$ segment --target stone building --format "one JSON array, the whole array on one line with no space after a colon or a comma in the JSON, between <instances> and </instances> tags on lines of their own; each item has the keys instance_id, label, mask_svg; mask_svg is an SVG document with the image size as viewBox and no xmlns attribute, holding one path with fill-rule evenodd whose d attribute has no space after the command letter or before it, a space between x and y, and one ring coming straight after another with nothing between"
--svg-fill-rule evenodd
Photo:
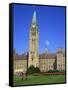
<instances>
[{"instance_id":1,"label":"stone building","mask_svg":"<svg viewBox=\"0 0 68 90\"><path fill-rule=\"evenodd\" d=\"M59 48L56 54L57 56L57 70L65 70L65 53L62 48Z\"/></svg>"},{"instance_id":2,"label":"stone building","mask_svg":"<svg viewBox=\"0 0 68 90\"><path fill-rule=\"evenodd\" d=\"M42 72L46 72L50 70L54 70L54 65L55 59L55 55L50 53L44 53L40 55L39 56L40 64L39 62L40 66L40 71Z\"/></svg>"},{"instance_id":3,"label":"stone building","mask_svg":"<svg viewBox=\"0 0 68 90\"><path fill-rule=\"evenodd\" d=\"M46 72L50 70L55 70L64 71L65 69L65 53L64 53L62 48L59 48L56 53L52 54L54 53L48 53L50 52L46 53L39 54L39 56L38 60L39 66L38 66L41 72ZM20 72L26 72L27 70L28 67L29 69L28 62L29 64L28 60L29 60L26 54L18 55L17 52L14 56L14 61L13 59L14 63L13 61L14 70L14 74L18 74L16 73L20 74ZM33 64L32 63L32 65L33 65Z\"/></svg>"},{"instance_id":4,"label":"stone building","mask_svg":"<svg viewBox=\"0 0 68 90\"><path fill-rule=\"evenodd\" d=\"M14 74L18 75L17 74L19 75L21 72L26 72L27 70L27 56L25 54L21 55L18 55L17 52L14 56L13 64L14 70Z\"/></svg>"},{"instance_id":5,"label":"stone building","mask_svg":"<svg viewBox=\"0 0 68 90\"><path fill-rule=\"evenodd\" d=\"M30 67L32 65L36 67L39 67L39 63L38 50L38 27L36 17L36 12L34 12L31 25L30 29L29 38L29 54L28 67Z\"/></svg>"},{"instance_id":6,"label":"stone building","mask_svg":"<svg viewBox=\"0 0 68 90\"><path fill-rule=\"evenodd\" d=\"M27 67L28 69L32 64L34 67L38 67L39 68L41 72L46 72L50 70L61 70L59 71L64 70L65 70L65 53L63 49L61 48L60 48L53 54L49 52L48 53L48 49L45 53L39 54L38 50L39 44L38 46L39 42L39 38L38 25L37 21L36 12L34 12L31 25L30 29L29 38L29 53L28 51L29 55L27 56L26 54L18 55L14 49L13 56L13 62L14 74L16 74L22 72L26 72L27 71Z\"/></svg>"}]
</instances>

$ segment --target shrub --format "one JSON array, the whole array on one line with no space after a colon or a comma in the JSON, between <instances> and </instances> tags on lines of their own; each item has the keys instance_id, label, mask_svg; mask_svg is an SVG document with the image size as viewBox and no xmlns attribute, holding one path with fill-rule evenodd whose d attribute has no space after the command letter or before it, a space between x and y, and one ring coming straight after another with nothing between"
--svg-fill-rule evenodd
<instances>
[{"instance_id":1,"label":"shrub","mask_svg":"<svg viewBox=\"0 0 68 90\"><path fill-rule=\"evenodd\" d=\"M35 72L35 70L34 66L30 66L27 71L28 74L31 74Z\"/></svg>"},{"instance_id":2,"label":"shrub","mask_svg":"<svg viewBox=\"0 0 68 90\"><path fill-rule=\"evenodd\" d=\"M61 72L58 70L50 70L47 72Z\"/></svg>"},{"instance_id":3,"label":"shrub","mask_svg":"<svg viewBox=\"0 0 68 90\"><path fill-rule=\"evenodd\" d=\"M27 69L27 73L29 74L38 73L40 72L40 69L38 67L34 67L33 65L31 66Z\"/></svg>"},{"instance_id":4,"label":"shrub","mask_svg":"<svg viewBox=\"0 0 68 90\"><path fill-rule=\"evenodd\" d=\"M40 71L40 70L37 66L35 69L35 73L39 73Z\"/></svg>"}]
</instances>

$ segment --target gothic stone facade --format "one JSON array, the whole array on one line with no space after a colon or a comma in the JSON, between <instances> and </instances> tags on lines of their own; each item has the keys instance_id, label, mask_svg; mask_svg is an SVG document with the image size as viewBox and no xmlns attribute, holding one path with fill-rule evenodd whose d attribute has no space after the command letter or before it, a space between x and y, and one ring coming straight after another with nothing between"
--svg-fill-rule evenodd
<instances>
[{"instance_id":1,"label":"gothic stone facade","mask_svg":"<svg viewBox=\"0 0 68 90\"><path fill-rule=\"evenodd\" d=\"M28 63L28 68L32 65L35 67L39 67L41 72L47 72L47 71L56 69L57 70L65 70L65 52L64 54L63 49L59 48L55 54L52 54L48 52L48 51L42 54L39 54L38 52L38 48L39 44L38 46L39 41L39 37L38 26L36 15L36 12L34 12L31 25L30 29L29 38L29 50L28 61L27 59L27 55L26 54L22 55L15 54L17 53L14 51L14 61L13 59L14 63L14 73L21 72L25 72L27 69L27 65Z\"/></svg>"},{"instance_id":2,"label":"gothic stone facade","mask_svg":"<svg viewBox=\"0 0 68 90\"><path fill-rule=\"evenodd\" d=\"M13 58L14 59L13 62L13 67L14 69L13 70L14 74L18 75L16 74L18 74L19 76L20 72L25 72L27 69L27 59L26 55L22 54L24 55L19 55L16 53L14 53Z\"/></svg>"},{"instance_id":3,"label":"gothic stone facade","mask_svg":"<svg viewBox=\"0 0 68 90\"><path fill-rule=\"evenodd\" d=\"M30 28L29 39L29 59L28 66L30 67L32 65L36 67L39 67L39 63L38 50L38 27L36 19L36 12L34 12L34 13L31 26Z\"/></svg>"},{"instance_id":4,"label":"gothic stone facade","mask_svg":"<svg viewBox=\"0 0 68 90\"><path fill-rule=\"evenodd\" d=\"M46 72L50 70L58 70L62 71L65 70L65 52L64 54L63 49L59 48L61 49L57 49L59 50L54 54L50 53L45 53L39 54L39 60L38 58L39 63L38 61L39 65L38 67L39 67L41 72ZM25 54L22 55L14 54L14 58L13 62L14 60L13 66L14 64L13 68L14 66L14 74L22 72L26 72L28 67L29 67L28 64L29 63L28 60L27 55ZM32 63L32 65L33 65L33 64Z\"/></svg>"}]
</instances>

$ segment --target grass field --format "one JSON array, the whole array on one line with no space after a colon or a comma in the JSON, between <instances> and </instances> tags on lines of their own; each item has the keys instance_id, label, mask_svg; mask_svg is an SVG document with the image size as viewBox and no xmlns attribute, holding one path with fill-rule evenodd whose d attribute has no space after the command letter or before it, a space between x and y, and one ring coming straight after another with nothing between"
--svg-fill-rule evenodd
<instances>
[{"instance_id":1,"label":"grass field","mask_svg":"<svg viewBox=\"0 0 68 90\"><path fill-rule=\"evenodd\" d=\"M29 78L26 80L22 80L21 77L15 76L14 79L14 86L21 85L30 85L33 84L31 85L38 84L45 84L58 83L64 83L65 81L65 75L50 75L46 76L42 75L36 76L31 75L27 77Z\"/></svg>"}]
</instances>

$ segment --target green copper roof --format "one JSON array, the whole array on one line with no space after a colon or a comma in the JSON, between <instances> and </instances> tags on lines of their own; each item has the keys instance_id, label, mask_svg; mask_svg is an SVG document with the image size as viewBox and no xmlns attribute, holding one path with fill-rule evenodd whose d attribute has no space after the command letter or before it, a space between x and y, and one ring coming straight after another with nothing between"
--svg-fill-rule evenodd
<instances>
[{"instance_id":1,"label":"green copper roof","mask_svg":"<svg viewBox=\"0 0 68 90\"><path fill-rule=\"evenodd\" d=\"M36 23L36 11L34 11L32 21L32 23Z\"/></svg>"},{"instance_id":2,"label":"green copper roof","mask_svg":"<svg viewBox=\"0 0 68 90\"><path fill-rule=\"evenodd\" d=\"M49 53L49 52L48 48L45 48L45 53Z\"/></svg>"}]
</instances>

